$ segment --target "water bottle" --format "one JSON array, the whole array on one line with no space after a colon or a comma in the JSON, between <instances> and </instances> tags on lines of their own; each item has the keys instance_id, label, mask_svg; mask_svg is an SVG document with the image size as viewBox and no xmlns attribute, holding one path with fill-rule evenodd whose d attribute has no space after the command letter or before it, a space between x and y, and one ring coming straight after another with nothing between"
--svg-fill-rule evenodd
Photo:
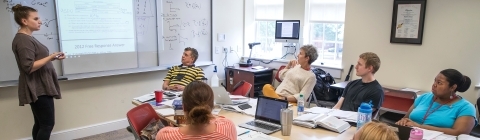
<instances>
[{"instance_id":1,"label":"water bottle","mask_svg":"<svg viewBox=\"0 0 480 140\"><path fill-rule=\"evenodd\" d=\"M300 94L299 98L300 97L297 101L297 116L301 116L304 112L304 101L305 103L304 99L303 94Z\"/></svg>"},{"instance_id":2,"label":"water bottle","mask_svg":"<svg viewBox=\"0 0 480 140\"><path fill-rule=\"evenodd\" d=\"M413 128L410 133L409 140L422 140L423 138L423 130L415 128Z\"/></svg>"},{"instance_id":3,"label":"water bottle","mask_svg":"<svg viewBox=\"0 0 480 140\"><path fill-rule=\"evenodd\" d=\"M217 75L217 66L214 66L214 71L212 72L214 72L210 82L211 82L210 85L212 87L219 87L219 79Z\"/></svg>"},{"instance_id":4,"label":"water bottle","mask_svg":"<svg viewBox=\"0 0 480 140\"><path fill-rule=\"evenodd\" d=\"M365 124L371 121L372 115L372 109L371 104L367 103L362 103L358 109L357 124L357 130L358 130Z\"/></svg>"}]
</instances>

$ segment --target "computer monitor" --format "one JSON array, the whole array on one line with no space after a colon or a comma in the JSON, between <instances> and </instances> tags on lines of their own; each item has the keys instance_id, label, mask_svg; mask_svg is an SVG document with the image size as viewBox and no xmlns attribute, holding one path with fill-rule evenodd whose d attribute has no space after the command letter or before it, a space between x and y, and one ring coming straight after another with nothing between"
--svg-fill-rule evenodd
<instances>
[{"instance_id":1,"label":"computer monitor","mask_svg":"<svg viewBox=\"0 0 480 140\"><path fill-rule=\"evenodd\" d=\"M275 33L275 42L294 43L298 43L299 39L300 25L300 20L276 20Z\"/></svg>"}]
</instances>

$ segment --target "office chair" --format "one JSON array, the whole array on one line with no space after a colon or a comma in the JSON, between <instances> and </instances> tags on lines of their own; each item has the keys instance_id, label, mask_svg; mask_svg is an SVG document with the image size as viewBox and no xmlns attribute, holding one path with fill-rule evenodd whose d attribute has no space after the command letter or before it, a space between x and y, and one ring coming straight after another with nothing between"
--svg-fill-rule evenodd
<instances>
[{"instance_id":1,"label":"office chair","mask_svg":"<svg viewBox=\"0 0 480 140\"><path fill-rule=\"evenodd\" d=\"M241 81L235 85L232 92L231 91L231 95L236 95L245 96L249 95L250 92L252 87L252 84L247 82L243 80Z\"/></svg>"},{"instance_id":2,"label":"office chair","mask_svg":"<svg viewBox=\"0 0 480 140\"><path fill-rule=\"evenodd\" d=\"M169 123L165 120L160 118L155 111L151 105L147 103L140 105L133 108L127 112L127 119L130 125L135 138L136 139L140 139L141 132L149 123L152 119L159 120L161 120L164 126L169 126Z\"/></svg>"},{"instance_id":3,"label":"office chair","mask_svg":"<svg viewBox=\"0 0 480 140\"><path fill-rule=\"evenodd\" d=\"M471 129L470 135L477 137L480 137L480 125L475 126L472 130ZM480 105L480 97L478 98L477 99L475 106L477 110L477 112L480 112L480 108L477 106Z\"/></svg>"}]
</instances>

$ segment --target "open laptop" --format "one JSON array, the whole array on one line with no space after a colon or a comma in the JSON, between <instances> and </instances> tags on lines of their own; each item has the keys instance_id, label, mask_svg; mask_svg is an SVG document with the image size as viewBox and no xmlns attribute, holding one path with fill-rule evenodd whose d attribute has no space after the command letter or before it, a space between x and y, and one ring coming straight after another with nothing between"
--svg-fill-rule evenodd
<instances>
[{"instance_id":1,"label":"open laptop","mask_svg":"<svg viewBox=\"0 0 480 140\"><path fill-rule=\"evenodd\" d=\"M239 105L248 103L249 99L250 98L241 99L237 100L233 100L230 98L230 94L226 91L224 87L212 87L212 89L214 93L214 98L215 104L226 105Z\"/></svg>"},{"instance_id":2,"label":"open laptop","mask_svg":"<svg viewBox=\"0 0 480 140\"><path fill-rule=\"evenodd\" d=\"M259 96L257 100L257 105L256 109L255 118L254 120L246 123L240 124L239 127L243 127L244 128L249 129L267 134L271 134L281 129L281 123L280 125L281 119L280 120L281 113L281 109L289 107L288 106L288 101L274 98L271 98L263 96Z\"/></svg>"},{"instance_id":3,"label":"open laptop","mask_svg":"<svg viewBox=\"0 0 480 140\"><path fill-rule=\"evenodd\" d=\"M397 134L399 138L399 140L407 140L409 139L410 133L413 128L405 126L398 125L394 123L388 123L388 124Z\"/></svg>"}]
</instances>

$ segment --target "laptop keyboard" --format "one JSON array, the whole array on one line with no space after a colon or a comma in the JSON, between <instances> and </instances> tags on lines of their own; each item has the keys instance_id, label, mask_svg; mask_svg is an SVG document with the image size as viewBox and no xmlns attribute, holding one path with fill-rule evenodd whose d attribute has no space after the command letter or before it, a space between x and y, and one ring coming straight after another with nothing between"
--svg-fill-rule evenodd
<instances>
[{"instance_id":1,"label":"laptop keyboard","mask_svg":"<svg viewBox=\"0 0 480 140\"><path fill-rule=\"evenodd\" d=\"M253 121L247 123L246 124L257 127L268 130L273 131L279 129L278 127L271 126L266 124Z\"/></svg>"}]
</instances>

